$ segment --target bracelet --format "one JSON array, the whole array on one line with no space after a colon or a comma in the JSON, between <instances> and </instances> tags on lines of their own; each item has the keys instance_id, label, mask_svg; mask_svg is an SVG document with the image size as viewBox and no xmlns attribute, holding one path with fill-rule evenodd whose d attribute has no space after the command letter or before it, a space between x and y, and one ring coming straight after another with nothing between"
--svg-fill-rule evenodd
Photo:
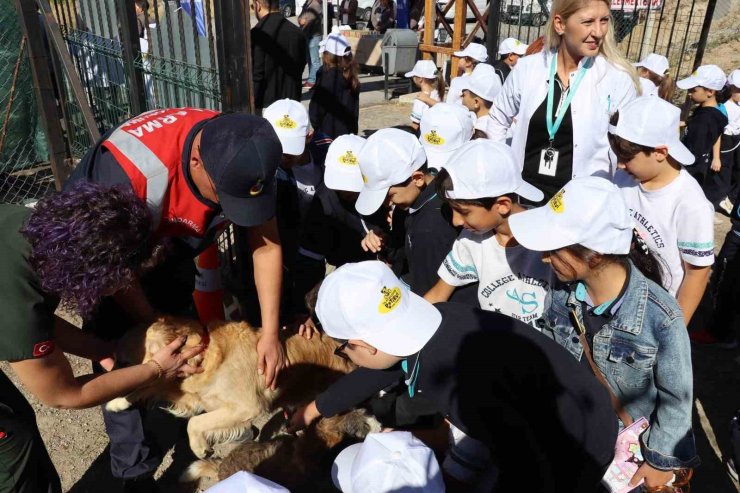
<instances>
[{"instance_id":1,"label":"bracelet","mask_svg":"<svg viewBox=\"0 0 740 493\"><path fill-rule=\"evenodd\" d=\"M156 360L152 359L146 362L149 363L153 363L157 370L157 379L161 378L164 373L164 371L162 367Z\"/></svg>"}]
</instances>

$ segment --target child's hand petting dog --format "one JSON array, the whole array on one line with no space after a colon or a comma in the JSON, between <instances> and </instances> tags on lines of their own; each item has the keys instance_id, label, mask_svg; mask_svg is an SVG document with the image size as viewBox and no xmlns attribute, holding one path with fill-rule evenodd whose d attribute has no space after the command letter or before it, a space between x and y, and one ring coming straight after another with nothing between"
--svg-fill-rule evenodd
<instances>
[{"instance_id":1,"label":"child's hand petting dog","mask_svg":"<svg viewBox=\"0 0 740 493\"><path fill-rule=\"evenodd\" d=\"M316 402L314 401L304 406L300 407L290 416L286 416L289 420L289 424L287 428L287 433L295 433L308 427L312 422L321 417L321 415L316 406Z\"/></svg>"},{"instance_id":2,"label":"child's hand petting dog","mask_svg":"<svg viewBox=\"0 0 740 493\"><path fill-rule=\"evenodd\" d=\"M203 352L206 347L202 344L180 350L187 340L187 338L183 336L177 338L170 343L163 347L152 356L152 359L158 366L161 372L160 377L165 379L182 378L205 371L202 367L188 364L188 360Z\"/></svg>"},{"instance_id":3,"label":"child's hand petting dog","mask_svg":"<svg viewBox=\"0 0 740 493\"><path fill-rule=\"evenodd\" d=\"M361 245L364 251L369 251L373 253L378 253L383 249L384 239L383 237L370 230L366 235L364 239L361 241Z\"/></svg>"}]
</instances>

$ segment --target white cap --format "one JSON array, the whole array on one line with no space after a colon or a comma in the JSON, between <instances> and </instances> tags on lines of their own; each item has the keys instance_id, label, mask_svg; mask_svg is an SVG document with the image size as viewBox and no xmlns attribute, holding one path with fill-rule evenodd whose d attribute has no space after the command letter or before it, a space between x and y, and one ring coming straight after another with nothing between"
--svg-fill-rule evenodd
<instances>
[{"instance_id":1,"label":"white cap","mask_svg":"<svg viewBox=\"0 0 740 493\"><path fill-rule=\"evenodd\" d=\"M289 490L271 481L251 473L244 471L239 471L226 479L207 489L205 493L242 493L246 492L253 493L290 493Z\"/></svg>"},{"instance_id":2,"label":"white cap","mask_svg":"<svg viewBox=\"0 0 740 493\"><path fill-rule=\"evenodd\" d=\"M521 168L517 162L514 152L507 144L486 139L476 139L465 144L449 159L445 168L448 172L453 184L453 189L446 193L448 199L477 199L502 196L510 193L514 193L534 202L540 202L544 197L542 192L522 179Z\"/></svg>"},{"instance_id":3,"label":"white cap","mask_svg":"<svg viewBox=\"0 0 740 493\"><path fill-rule=\"evenodd\" d=\"M578 244L602 254L628 254L633 236L633 224L626 204L618 187L604 178L590 176L572 179L543 206L509 216L509 227L517 242L526 248L535 251L550 251L572 245Z\"/></svg>"},{"instance_id":4,"label":"white cap","mask_svg":"<svg viewBox=\"0 0 740 493\"><path fill-rule=\"evenodd\" d=\"M363 138L352 134L348 134L337 137L330 145L327 151L325 162L324 182L327 187L334 190L348 191L353 192L360 192L363 187L363 181L361 172L359 166L359 156L362 148L365 144L366 140Z\"/></svg>"},{"instance_id":5,"label":"white cap","mask_svg":"<svg viewBox=\"0 0 740 493\"><path fill-rule=\"evenodd\" d=\"M420 121L420 135L419 139L424 149L429 167L440 168L444 166L451 154L472 138L473 130L473 122L467 109L459 104L450 104L439 102L424 112Z\"/></svg>"},{"instance_id":6,"label":"white cap","mask_svg":"<svg viewBox=\"0 0 740 493\"><path fill-rule=\"evenodd\" d=\"M488 59L488 55L486 47L481 44L477 43L470 43L464 50L460 51L454 52L454 56L459 57L469 57L479 62L486 62Z\"/></svg>"},{"instance_id":7,"label":"white cap","mask_svg":"<svg viewBox=\"0 0 740 493\"><path fill-rule=\"evenodd\" d=\"M283 154L300 155L304 152L305 147L306 137L309 133L310 126L308 112L302 104L294 100L288 99L283 99L274 102L263 111L263 116L273 127L277 134L282 146Z\"/></svg>"},{"instance_id":8,"label":"white cap","mask_svg":"<svg viewBox=\"0 0 740 493\"><path fill-rule=\"evenodd\" d=\"M478 64L469 77L462 78L462 82L459 86L461 90L468 90L483 99L492 102L501 90L502 86L500 78L495 74L495 70L493 66L486 64Z\"/></svg>"},{"instance_id":9,"label":"white cap","mask_svg":"<svg viewBox=\"0 0 740 493\"><path fill-rule=\"evenodd\" d=\"M652 147L666 146L670 156L683 165L690 165L694 163L695 157L680 141L679 134L680 110L663 99L649 96L642 96L631 101L619 110L619 119L616 126L610 125L609 132L635 144Z\"/></svg>"},{"instance_id":10,"label":"white cap","mask_svg":"<svg viewBox=\"0 0 740 493\"><path fill-rule=\"evenodd\" d=\"M738 88L740 88L740 69L734 69L730 74L727 81L728 84L734 86Z\"/></svg>"},{"instance_id":11,"label":"white cap","mask_svg":"<svg viewBox=\"0 0 740 493\"><path fill-rule=\"evenodd\" d=\"M336 487L344 493L444 493L445 489L440 468L432 450L407 431L394 431L383 433L369 433L364 442L352 445L342 451L336 458L332 467L332 478Z\"/></svg>"},{"instance_id":12,"label":"white cap","mask_svg":"<svg viewBox=\"0 0 740 493\"><path fill-rule=\"evenodd\" d=\"M319 290L316 308L316 313L326 334L333 338L345 340L361 340L388 354L395 356L408 356L419 352L439 328L442 318L440 312L430 303L414 293L396 277L387 265L379 261L366 261L343 265L325 278Z\"/></svg>"},{"instance_id":13,"label":"white cap","mask_svg":"<svg viewBox=\"0 0 740 493\"><path fill-rule=\"evenodd\" d=\"M416 76L423 78L429 79L433 79L437 77L438 71L436 66L433 61L429 60L418 60L415 64L412 70L404 75L408 78Z\"/></svg>"},{"instance_id":14,"label":"white cap","mask_svg":"<svg viewBox=\"0 0 740 493\"><path fill-rule=\"evenodd\" d=\"M641 67L645 68L659 76L665 76L669 69L669 62L667 58L661 55L651 53L645 57L642 61L632 64L636 67Z\"/></svg>"},{"instance_id":15,"label":"white cap","mask_svg":"<svg viewBox=\"0 0 740 493\"><path fill-rule=\"evenodd\" d=\"M500 43L499 48L499 55L505 55L510 53L514 53L521 56L525 55L528 45L523 43L515 38L506 38Z\"/></svg>"},{"instance_id":16,"label":"white cap","mask_svg":"<svg viewBox=\"0 0 740 493\"><path fill-rule=\"evenodd\" d=\"M426 162L425 152L417 138L411 133L395 128L386 128L373 133L367 140L360 154L360 168L364 185L356 203L356 210L363 215L370 215L377 211L385 201L389 188L405 181Z\"/></svg>"},{"instance_id":17,"label":"white cap","mask_svg":"<svg viewBox=\"0 0 740 493\"><path fill-rule=\"evenodd\" d=\"M351 47L346 37L340 34L332 33L323 41L324 45L324 51L326 51L337 56L343 57L352 54Z\"/></svg>"},{"instance_id":18,"label":"white cap","mask_svg":"<svg viewBox=\"0 0 740 493\"><path fill-rule=\"evenodd\" d=\"M678 81L676 85L681 89L686 90L699 86L714 90L722 90L727 82L727 79L725 74L721 68L715 65L705 65L701 66L687 78Z\"/></svg>"}]
</instances>

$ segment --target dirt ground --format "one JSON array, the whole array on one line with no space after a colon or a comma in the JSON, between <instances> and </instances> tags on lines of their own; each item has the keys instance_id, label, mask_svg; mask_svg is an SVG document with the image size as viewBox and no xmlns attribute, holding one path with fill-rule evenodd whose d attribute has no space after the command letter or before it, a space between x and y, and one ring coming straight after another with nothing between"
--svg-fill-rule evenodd
<instances>
[{"instance_id":1,"label":"dirt ground","mask_svg":"<svg viewBox=\"0 0 740 493\"><path fill-rule=\"evenodd\" d=\"M711 348L693 348L695 391L694 430L703 465L696 470L692 490L697 493L732 493L740 491L724 472L721 455L729 449L728 423L731 417L740 404L740 351L727 351ZM29 397L36 412L39 428L62 480L64 491L75 493L121 493L121 488L109 473L108 439L103 426L102 414L98 408L79 411L65 411L48 408ZM175 479L194 458L190 453L184 435L183 422L155 410L148 418L157 431L160 448L168 452L158 474L160 484L165 492L189 492L200 491L178 485ZM360 126L365 131L406 123L410 109L408 104L390 103L362 108ZM717 246L721 245L730 222L724 217L717 215L719 222L715 227ZM90 372L90 362L71 357L71 362L77 375ZM709 320L705 314L699 313L696 318L699 323ZM0 368L16 380L6 364L0 364Z\"/></svg>"}]
</instances>

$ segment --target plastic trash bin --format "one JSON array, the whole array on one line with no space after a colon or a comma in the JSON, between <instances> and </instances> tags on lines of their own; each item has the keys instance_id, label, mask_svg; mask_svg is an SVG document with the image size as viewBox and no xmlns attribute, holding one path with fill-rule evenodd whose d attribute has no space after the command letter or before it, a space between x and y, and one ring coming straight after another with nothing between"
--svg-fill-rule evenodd
<instances>
[{"instance_id":1,"label":"plastic trash bin","mask_svg":"<svg viewBox=\"0 0 740 493\"><path fill-rule=\"evenodd\" d=\"M412 69L416 61L418 43L417 33L409 29L389 29L385 34L382 43L382 51L384 63L384 69L388 75L404 74Z\"/></svg>"}]
</instances>

